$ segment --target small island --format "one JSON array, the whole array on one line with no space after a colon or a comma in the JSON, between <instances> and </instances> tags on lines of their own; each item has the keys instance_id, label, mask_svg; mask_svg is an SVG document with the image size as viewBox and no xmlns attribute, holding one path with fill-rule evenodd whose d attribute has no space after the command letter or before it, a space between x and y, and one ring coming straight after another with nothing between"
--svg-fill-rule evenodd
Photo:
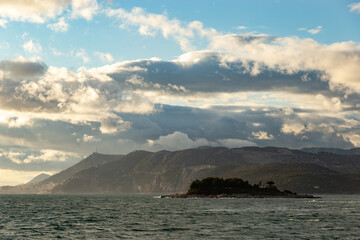
<instances>
[{"instance_id":1,"label":"small island","mask_svg":"<svg viewBox=\"0 0 360 240\"><path fill-rule=\"evenodd\" d=\"M304 194L299 194L286 190L280 190L275 186L273 181L267 181L266 186L262 186L262 182L252 185L247 181L242 180L241 178L228 178L226 179L220 178L209 177L201 180L196 180L191 183L190 188L187 193L182 194L178 194L168 195L161 196L161 198L317 198L312 195Z\"/></svg>"}]
</instances>

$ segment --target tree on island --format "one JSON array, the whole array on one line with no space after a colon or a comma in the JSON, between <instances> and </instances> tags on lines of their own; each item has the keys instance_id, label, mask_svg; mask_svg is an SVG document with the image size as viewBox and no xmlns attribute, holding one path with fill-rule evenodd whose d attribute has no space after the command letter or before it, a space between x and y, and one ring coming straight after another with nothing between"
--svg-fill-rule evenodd
<instances>
[{"instance_id":1,"label":"tree on island","mask_svg":"<svg viewBox=\"0 0 360 240\"><path fill-rule=\"evenodd\" d=\"M191 183L190 188L187 193L189 195L210 195L229 194L227 195L236 194L241 194L264 195L280 195L284 193L284 191L281 191L276 188L273 181L267 181L267 185L266 188L261 188L261 185L257 184L252 185L247 181L245 181L240 178L226 178L228 179L221 178L210 177L200 180L196 180ZM292 192L286 191L287 195Z\"/></svg>"},{"instance_id":2,"label":"tree on island","mask_svg":"<svg viewBox=\"0 0 360 240\"><path fill-rule=\"evenodd\" d=\"M273 181L268 181L265 188L261 186L261 181L257 184L252 185L247 181L245 181L240 178L230 178L226 179L222 178L209 177L201 180L196 180L192 182L189 189L187 193L183 194L179 194L169 195L162 196L162 198L195 198L199 197L206 198L220 198L224 197L239 198L265 198L269 197L292 198L312 198L315 196L304 194L306 195L297 195L297 194L287 190L280 190L275 187Z\"/></svg>"}]
</instances>

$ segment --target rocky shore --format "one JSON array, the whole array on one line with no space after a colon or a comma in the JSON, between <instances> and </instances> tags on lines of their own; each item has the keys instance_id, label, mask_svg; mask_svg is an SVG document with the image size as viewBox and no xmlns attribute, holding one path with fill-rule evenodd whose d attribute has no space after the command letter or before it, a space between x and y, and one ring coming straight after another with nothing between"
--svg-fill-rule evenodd
<instances>
[{"instance_id":1,"label":"rocky shore","mask_svg":"<svg viewBox=\"0 0 360 240\"><path fill-rule=\"evenodd\" d=\"M164 195L160 197L163 198L319 198L321 197L316 197L312 195L306 194L296 194L276 195L262 195L242 194L227 194L209 195L189 194L173 194L169 195Z\"/></svg>"}]
</instances>

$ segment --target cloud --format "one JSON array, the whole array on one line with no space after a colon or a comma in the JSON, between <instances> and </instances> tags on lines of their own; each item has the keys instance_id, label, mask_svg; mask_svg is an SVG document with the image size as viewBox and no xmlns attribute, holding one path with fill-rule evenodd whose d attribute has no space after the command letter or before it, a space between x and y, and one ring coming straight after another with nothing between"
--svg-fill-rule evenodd
<instances>
[{"instance_id":1,"label":"cloud","mask_svg":"<svg viewBox=\"0 0 360 240\"><path fill-rule=\"evenodd\" d=\"M356 3L354 3L347 6L349 7L351 12L353 12L360 13L360 2Z\"/></svg>"},{"instance_id":2,"label":"cloud","mask_svg":"<svg viewBox=\"0 0 360 240\"><path fill-rule=\"evenodd\" d=\"M101 140L97 138L94 138L96 137L90 135L84 134L82 138L78 138L77 141L80 142L81 142L81 141L86 143L87 142L97 142Z\"/></svg>"},{"instance_id":3,"label":"cloud","mask_svg":"<svg viewBox=\"0 0 360 240\"><path fill-rule=\"evenodd\" d=\"M26 42L22 46L24 50L29 53L37 54L41 53L42 49L42 48L40 44L33 41L34 40L30 40Z\"/></svg>"},{"instance_id":4,"label":"cloud","mask_svg":"<svg viewBox=\"0 0 360 240\"><path fill-rule=\"evenodd\" d=\"M54 19L62 14L66 10L71 6L71 11L70 16L73 18L83 18L87 20L91 20L96 13L98 12L99 8L98 4L96 0L55 0L49 1L31 0L27 0L25 4L23 0L4 0L0 2L0 17L13 21L17 21L30 22L35 23L42 24L46 22L50 19ZM49 25L57 29L61 26ZM65 24L62 24L61 29L64 29ZM61 24L61 17L60 22Z\"/></svg>"},{"instance_id":5,"label":"cloud","mask_svg":"<svg viewBox=\"0 0 360 240\"><path fill-rule=\"evenodd\" d=\"M72 0L72 12L71 14L72 18L78 18L80 17L85 19L89 21L90 20L92 20L93 16L96 15L99 9L99 8L98 4L96 0Z\"/></svg>"},{"instance_id":6,"label":"cloud","mask_svg":"<svg viewBox=\"0 0 360 240\"><path fill-rule=\"evenodd\" d=\"M186 25L181 23L178 19L169 19L166 15L162 14L147 13L143 8L135 7L129 12L124 9L108 9L104 12L110 17L114 17L122 21L120 27L125 28L131 26L138 27L138 31L141 35L150 36L155 36L159 31L165 39L171 37L178 42L181 48L185 51L188 51L194 48L192 47L191 41L195 36L197 34L201 36L210 36L216 34L216 31L213 29L204 29L202 23L198 21L193 21Z\"/></svg>"},{"instance_id":7,"label":"cloud","mask_svg":"<svg viewBox=\"0 0 360 240\"><path fill-rule=\"evenodd\" d=\"M223 61L225 66L232 62L241 60L244 61L253 62L251 73L255 76L267 69L271 69L283 73L295 73L301 71L306 71L317 70L322 76L318 76L324 81L328 81L332 89L342 89L351 92L356 91L360 91L358 67L360 60L360 45L353 42L347 42L335 43L328 45L323 45L311 39L302 39L295 37L287 37L283 38L260 35L228 35L214 38L211 44L211 49L218 52L222 52Z\"/></svg>"},{"instance_id":8,"label":"cloud","mask_svg":"<svg viewBox=\"0 0 360 240\"><path fill-rule=\"evenodd\" d=\"M69 0L40 1L38 0L29 0L25 3L21 0L5 0L0 2L0 16L4 18L8 19L12 21L27 21L35 23L43 23L50 18L54 18L63 12L71 1Z\"/></svg>"},{"instance_id":9,"label":"cloud","mask_svg":"<svg viewBox=\"0 0 360 240\"><path fill-rule=\"evenodd\" d=\"M303 31L307 31L309 33L313 35L317 34L322 31L322 28L324 27L320 26L315 27L317 28L311 29L303 28L299 28L296 30Z\"/></svg>"},{"instance_id":10,"label":"cloud","mask_svg":"<svg viewBox=\"0 0 360 240\"><path fill-rule=\"evenodd\" d=\"M54 162L65 162L71 159L78 159L81 157L79 154L75 153L49 149L44 149L37 151L32 151L26 148L16 148L11 150L7 149L0 149L0 159L5 160L9 160L13 163L18 165L35 163Z\"/></svg>"},{"instance_id":11,"label":"cloud","mask_svg":"<svg viewBox=\"0 0 360 240\"><path fill-rule=\"evenodd\" d=\"M14 81L19 81L22 79L26 78L30 79L39 77L39 76L44 74L47 70L47 66L43 63L37 60L27 59L26 59L22 57L18 57L18 58L11 60L0 61L0 70L1 70L3 74L3 78L8 79Z\"/></svg>"},{"instance_id":12,"label":"cloud","mask_svg":"<svg viewBox=\"0 0 360 240\"><path fill-rule=\"evenodd\" d=\"M69 24L65 22L65 18L63 17L61 17L57 23L49 24L46 26L49 28L53 31L58 32L64 32L68 31L69 25Z\"/></svg>"},{"instance_id":13,"label":"cloud","mask_svg":"<svg viewBox=\"0 0 360 240\"><path fill-rule=\"evenodd\" d=\"M265 140L270 140L274 139L274 136L270 134L265 131L260 131L256 132L252 132L252 134L256 139Z\"/></svg>"},{"instance_id":14,"label":"cloud","mask_svg":"<svg viewBox=\"0 0 360 240\"><path fill-rule=\"evenodd\" d=\"M6 28L6 23L7 25L8 21L4 19L0 19L0 27L5 28Z\"/></svg>"},{"instance_id":15,"label":"cloud","mask_svg":"<svg viewBox=\"0 0 360 240\"><path fill-rule=\"evenodd\" d=\"M96 57L97 56L104 62L110 63L114 61L114 60L113 56L109 53L95 52Z\"/></svg>"},{"instance_id":16,"label":"cloud","mask_svg":"<svg viewBox=\"0 0 360 240\"><path fill-rule=\"evenodd\" d=\"M314 29L309 29L308 31L309 33L314 35L315 34L319 34L317 33L321 32L322 28L322 26L318 26Z\"/></svg>"},{"instance_id":17,"label":"cloud","mask_svg":"<svg viewBox=\"0 0 360 240\"><path fill-rule=\"evenodd\" d=\"M201 22L195 21L188 24L183 23L176 19L169 19L166 15L149 13L141 8L134 8L129 12L123 9L108 9L104 12L110 17L114 17L122 21L120 27L125 28L133 26L137 27L140 34L154 36L154 34L160 33L166 38L171 37L175 39L186 53L178 58L178 62L184 65L192 65L211 55L221 59L223 67L228 67L235 62L241 62L244 70L252 76L257 76L265 71L270 70L282 74L286 73L293 74L303 71L318 71L318 79L324 82L329 82L330 86L333 90L340 89L351 92L360 90L358 67L359 63L359 44L352 42L333 43L328 45L319 43L312 39L301 39L297 37L278 37L261 34L255 34L251 33L243 34L222 34L211 28L205 28ZM191 42L196 39L199 40L204 40L208 42L207 50L197 51L189 51L195 47ZM319 26L314 29L309 29L309 33L316 34L322 30L322 26ZM356 57L352 57L354 53Z\"/></svg>"},{"instance_id":18,"label":"cloud","mask_svg":"<svg viewBox=\"0 0 360 240\"><path fill-rule=\"evenodd\" d=\"M241 30L247 29L249 27L243 26L237 26L236 29Z\"/></svg>"},{"instance_id":19,"label":"cloud","mask_svg":"<svg viewBox=\"0 0 360 240\"><path fill-rule=\"evenodd\" d=\"M85 50L84 49L80 49L78 52L77 51L75 55L77 58L81 58L83 62L83 63L87 63L91 60L90 59L87 54Z\"/></svg>"},{"instance_id":20,"label":"cloud","mask_svg":"<svg viewBox=\"0 0 360 240\"><path fill-rule=\"evenodd\" d=\"M148 139L148 144L150 147L154 147L158 149L173 150L179 150L198 147L203 146L223 146L231 148L241 147L248 146L255 146L256 144L252 142L246 140L236 139L219 139L215 141L209 141L204 138L199 138L193 139L189 138L187 134L177 131L173 133L165 136L161 136L155 140Z\"/></svg>"}]
</instances>

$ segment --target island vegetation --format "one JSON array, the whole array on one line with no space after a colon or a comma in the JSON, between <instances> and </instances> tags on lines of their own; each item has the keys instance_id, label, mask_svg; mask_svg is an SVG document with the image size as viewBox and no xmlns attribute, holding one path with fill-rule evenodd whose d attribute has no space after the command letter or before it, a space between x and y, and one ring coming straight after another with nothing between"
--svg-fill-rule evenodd
<instances>
[{"instance_id":1,"label":"island vegetation","mask_svg":"<svg viewBox=\"0 0 360 240\"><path fill-rule=\"evenodd\" d=\"M221 178L210 177L200 180L196 180L192 182L189 189L187 193L183 194L178 194L161 196L164 198L196 198L200 197L217 198L261 198L279 197L286 198L314 198L314 196L305 194L306 195L300 194L302 195L286 190L280 190L275 186L273 181L267 181L265 186L263 186L261 181L257 184L252 185L247 181L245 181L240 178L226 178L228 179Z\"/></svg>"}]
</instances>

